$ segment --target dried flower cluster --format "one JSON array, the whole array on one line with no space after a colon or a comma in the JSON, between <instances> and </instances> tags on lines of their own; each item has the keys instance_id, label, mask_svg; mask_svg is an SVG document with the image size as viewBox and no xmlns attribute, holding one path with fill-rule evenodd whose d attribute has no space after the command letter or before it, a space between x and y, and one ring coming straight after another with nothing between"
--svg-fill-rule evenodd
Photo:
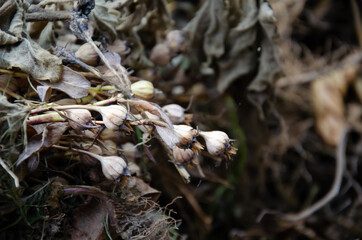
<instances>
[{"instance_id":1,"label":"dried flower cluster","mask_svg":"<svg viewBox=\"0 0 362 240\"><path fill-rule=\"evenodd\" d=\"M184 31L174 29L164 1L127 1L118 6L115 1L99 1L86 0L73 2L65 1L34 1L23 7L22 0L10 5L9 13L13 18L5 19L0 16L9 29L0 32L0 45L11 55L6 55L7 66L0 60L0 89L3 93L1 104L6 109L0 122L3 133L0 139L10 150L0 156L13 165L22 169L25 175L20 177L20 185L32 173L45 176L35 181L40 182L61 172L73 185L86 184L94 186L93 194L106 185L114 187L120 185L127 189L127 183L145 176L147 165L163 161L167 167L175 168L185 182L190 182L190 173L196 169L201 177L205 176L202 170L202 159L228 159L237 152L226 133L219 131L205 131L208 127L197 121L193 122L193 114L183 107L195 96L201 99L207 95L205 86L199 84L184 95L187 84L186 68L189 43ZM138 34L152 25L151 43L142 43ZM149 190L148 186L140 188L140 196ZM134 20L131 14L119 19L121 12L127 14L134 12ZM161 84L166 78L171 78L166 87ZM18 35L25 29L30 32ZM70 193L79 191L70 188ZM81 176L72 176L78 172ZM147 11L152 14L143 15ZM15 114L12 109L20 114Z\"/></svg>"}]
</instances>

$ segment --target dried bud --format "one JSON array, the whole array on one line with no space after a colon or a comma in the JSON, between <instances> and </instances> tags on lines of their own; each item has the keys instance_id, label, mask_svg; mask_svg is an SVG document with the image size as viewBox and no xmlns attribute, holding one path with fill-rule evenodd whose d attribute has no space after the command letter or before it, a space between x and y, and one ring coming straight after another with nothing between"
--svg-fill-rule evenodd
<instances>
[{"instance_id":1,"label":"dried bud","mask_svg":"<svg viewBox=\"0 0 362 240\"><path fill-rule=\"evenodd\" d=\"M97 107L95 110L99 112L102 116L104 124L106 127L112 130L119 130L119 129L124 123L127 118L127 110L124 106L120 105L111 105L109 106Z\"/></svg>"},{"instance_id":2,"label":"dried bud","mask_svg":"<svg viewBox=\"0 0 362 240\"><path fill-rule=\"evenodd\" d=\"M98 55L90 43L85 43L75 52L75 56L80 60L85 63L92 66L96 65L98 61Z\"/></svg>"},{"instance_id":3,"label":"dried bud","mask_svg":"<svg viewBox=\"0 0 362 240\"><path fill-rule=\"evenodd\" d=\"M163 43L162 43L154 46L151 52L150 56L150 60L155 64L158 66L164 66L168 64L171 60L171 51L168 45Z\"/></svg>"},{"instance_id":4,"label":"dried bud","mask_svg":"<svg viewBox=\"0 0 362 240\"><path fill-rule=\"evenodd\" d=\"M86 129L86 127L91 121L91 114L88 110L82 109L69 109L65 111L66 115L69 119L68 121L70 126L74 129L77 130L82 130Z\"/></svg>"},{"instance_id":5,"label":"dried bud","mask_svg":"<svg viewBox=\"0 0 362 240\"><path fill-rule=\"evenodd\" d=\"M149 99L153 97L154 92L154 88L153 84L149 81L143 80L139 80L141 81L136 82L131 85L131 89L134 94L138 97L145 99Z\"/></svg>"},{"instance_id":6,"label":"dried bud","mask_svg":"<svg viewBox=\"0 0 362 240\"><path fill-rule=\"evenodd\" d=\"M168 104L170 105L165 105L162 109L170 119L173 124L177 124L181 123L185 121L185 115L184 113L185 109L179 105L177 104Z\"/></svg>"},{"instance_id":7,"label":"dried bud","mask_svg":"<svg viewBox=\"0 0 362 240\"><path fill-rule=\"evenodd\" d=\"M232 145L231 141L226 133L221 131L203 131L199 133L204 139L209 153L214 156L217 156L223 153L230 159L230 154L236 154L236 148L232 146Z\"/></svg>"},{"instance_id":8,"label":"dried bud","mask_svg":"<svg viewBox=\"0 0 362 240\"><path fill-rule=\"evenodd\" d=\"M190 164L195 157L195 153L190 149L183 149L176 146L174 146L173 149L173 156L177 164L185 165Z\"/></svg>"},{"instance_id":9,"label":"dried bud","mask_svg":"<svg viewBox=\"0 0 362 240\"><path fill-rule=\"evenodd\" d=\"M101 163L102 167L102 171L106 178L111 180L115 180L121 175L130 176L129 169L128 171L127 164L124 159L118 156L107 156L109 157L100 156L100 158L98 159Z\"/></svg>"},{"instance_id":10,"label":"dried bud","mask_svg":"<svg viewBox=\"0 0 362 240\"><path fill-rule=\"evenodd\" d=\"M196 153L204 148L203 147L197 140L198 132L198 131L190 126L186 125L174 125L174 129L176 133L180 138L180 140L177 146L185 149L189 148L193 150Z\"/></svg>"},{"instance_id":11,"label":"dried bud","mask_svg":"<svg viewBox=\"0 0 362 240\"><path fill-rule=\"evenodd\" d=\"M185 46L186 40L181 30L173 30L168 33L166 37L166 40L169 46L172 50L173 51L177 53L178 52L182 52L186 50L186 44Z\"/></svg>"}]
</instances>

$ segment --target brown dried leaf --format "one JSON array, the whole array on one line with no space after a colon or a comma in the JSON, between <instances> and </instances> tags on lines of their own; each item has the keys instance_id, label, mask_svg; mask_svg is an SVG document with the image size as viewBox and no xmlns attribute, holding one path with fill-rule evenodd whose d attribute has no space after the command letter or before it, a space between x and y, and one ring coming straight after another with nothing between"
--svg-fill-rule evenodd
<instances>
[{"instance_id":1,"label":"brown dried leaf","mask_svg":"<svg viewBox=\"0 0 362 240\"><path fill-rule=\"evenodd\" d=\"M85 78L81 75L69 68L64 66L60 81L55 83L44 81L37 81L44 86L47 86L60 91L64 92L73 98L80 98L84 97L88 95L88 90L90 86L90 82Z\"/></svg>"},{"instance_id":2,"label":"brown dried leaf","mask_svg":"<svg viewBox=\"0 0 362 240\"><path fill-rule=\"evenodd\" d=\"M92 200L89 202L80 206L74 210L73 214L74 216L72 224L73 229L70 231L71 239L74 240L97 240L106 239L104 228L104 223L107 216L107 212L105 206L103 206L102 202L95 200L93 197Z\"/></svg>"},{"instance_id":3,"label":"brown dried leaf","mask_svg":"<svg viewBox=\"0 0 362 240\"><path fill-rule=\"evenodd\" d=\"M340 69L335 70L327 74L322 76L315 80L311 86L311 96L315 113L317 129L319 133L325 142L333 146L337 146L343 133L346 123L345 111L343 98L347 90L347 87L355 77L359 68L359 64L352 64Z\"/></svg>"},{"instance_id":4,"label":"brown dried leaf","mask_svg":"<svg viewBox=\"0 0 362 240\"><path fill-rule=\"evenodd\" d=\"M2 1L1 9L0 24L0 46L4 45L13 44L21 40L21 34L23 30L23 20L24 11L22 7L22 1L10 0L8 1Z\"/></svg>"},{"instance_id":5,"label":"brown dried leaf","mask_svg":"<svg viewBox=\"0 0 362 240\"><path fill-rule=\"evenodd\" d=\"M58 123L52 123L46 126L46 127L42 133L34 135L29 141L28 144L20 155L17 161L17 166L19 165L25 160L35 153L37 153L46 148L48 148L54 144L58 142L58 141L61 137L68 127L68 123L60 122Z\"/></svg>"},{"instance_id":6,"label":"brown dried leaf","mask_svg":"<svg viewBox=\"0 0 362 240\"><path fill-rule=\"evenodd\" d=\"M137 191L138 192L134 195L139 195L142 197L149 198L153 201L156 202L160 196L161 194L161 192L151 187L147 184L140 178L136 177L130 177L128 178L124 178L125 183L124 181L125 186L129 189L133 189Z\"/></svg>"}]
</instances>

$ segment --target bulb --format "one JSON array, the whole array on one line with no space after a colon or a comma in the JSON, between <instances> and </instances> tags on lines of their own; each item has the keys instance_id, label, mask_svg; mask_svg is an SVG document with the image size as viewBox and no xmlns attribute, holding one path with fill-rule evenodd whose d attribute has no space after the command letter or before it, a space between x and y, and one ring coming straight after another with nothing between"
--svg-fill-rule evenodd
<instances>
[{"instance_id":1,"label":"bulb","mask_svg":"<svg viewBox=\"0 0 362 240\"><path fill-rule=\"evenodd\" d=\"M138 97L146 99L151 99L153 96L154 92L154 88L153 84L149 81L145 80L141 80L137 82L136 82L131 85L131 89L134 94Z\"/></svg>"},{"instance_id":2,"label":"bulb","mask_svg":"<svg viewBox=\"0 0 362 240\"><path fill-rule=\"evenodd\" d=\"M105 126L110 129L113 130L119 130L120 126L122 126L127 119L127 110L124 106L120 105L109 105L111 106L107 106L97 107L95 110L99 112L102 116L103 121Z\"/></svg>"},{"instance_id":3,"label":"bulb","mask_svg":"<svg viewBox=\"0 0 362 240\"><path fill-rule=\"evenodd\" d=\"M180 140L178 144L177 143L178 147L185 149L189 148L192 150L197 154L198 152L199 151L203 149L203 146L197 141L196 137L199 135L197 130L192 128L191 126L185 125L174 125L174 130L176 133L178 137L179 135Z\"/></svg>"},{"instance_id":4,"label":"bulb","mask_svg":"<svg viewBox=\"0 0 362 240\"><path fill-rule=\"evenodd\" d=\"M75 52L75 56L80 60L85 63L92 66L96 65L98 61L98 55L90 43L85 43Z\"/></svg>"},{"instance_id":5,"label":"bulb","mask_svg":"<svg viewBox=\"0 0 362 240\"><path fill-rule=\"evenodd\" d=\"M110 156L106 157L101 155L99 159L98 159L101 163L102 167L102 171L106 178L111 180L115 180L121 175L130 176L129 171L127 167L127 164L123 158L116 156Z\"/></svg>"},{"instance_id":6,"label":"bulb","mask_svg":"<svg viewBox=\"0 0 362 240\"><path fill-rule=\"evenodd\" d=\"M200 134L204 139L206 144L207 149L210 154L214 156L218 156L224 153L230 160L230 154L236 154L236 148L232 146L232 145L231 141L226 133L221 131L201 131Z\"/></svg>"},{"instance_id":7,"label":"bulb","mask_svg":"<svg viewBox=\"0 0 362 240\"><path fill-rule=\"evenodd\" d=\"M177 104L170 104L162 107L162 109L170 119L173 124L177 124L181 123L185 121L185 113L184 115L185 110L184 108Z\"/></svg>"},{"instance_id":8,"label":"bulb","mask_svg":"<svg viewBox=\"0 0 362 240\"><path fill-rule=\"evenodd\" d=\"M91 114L88 110L84 109L67 109L69 110L65 110L66 115L69 119L68 121L70 126L74 129L77 130L82 130L86 129L86 127L91 121Z\"/></svg>"},{"instance_id":9,"label":"bulb","mask_svg":"<svg viewBox=\"0 0 362 240\"><path fill-rule=\"evenodd\" d=\"M183 149L176 146L174 146L173 149L173 156L177 164L185 165L190 164L195 157L195 156L194 152L190 149Z\"/></svg>"}]
</instances>

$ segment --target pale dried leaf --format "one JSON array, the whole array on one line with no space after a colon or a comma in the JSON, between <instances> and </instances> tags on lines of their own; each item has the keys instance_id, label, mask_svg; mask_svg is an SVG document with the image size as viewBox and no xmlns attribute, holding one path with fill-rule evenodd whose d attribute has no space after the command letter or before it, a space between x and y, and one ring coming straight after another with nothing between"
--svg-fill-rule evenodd
<instances>
[{"instance_id":1,"label":"pale dried leaf","mask_svg":"<svg viewBox=\"0 0 362 240\"><path fill-rule=\"evenodd\" d=\"M38 85L40 86L37 86L38 95L41 101L44 102L48 102L51 96L52 89L48 86L44 86Z\"/></svg>"},{"instance_id":2,"label":"pale dried leaf","mask_svg":"<svg viewBox=\"0 0 362 240\"><path fill-rule=\"evenodd\" d=\"M61 75L62 69L62 63L61 59L51 54L47 51L41 48L39 45L32 41L27 39L23 39L19 44L15 45L8 46L4 46L0 47L0 67L7 69L18 68L25 72L29 74L34 78L40 80L48 80L51 82L55 82L59 80Z\"/></svg>"},{"instance_id":3,"label":"pale dried leaf","mask_svg":"<svg viewBox=\"0 0 362 240\"><path fill-rule=\"evenodd\" d=\"M55 46L55 37L53 29L54 27L54 23L52 22L48 22L44 29L42 31L39 37L38 42L38 43L41 47L45 49L49 49L53 46Z\"/></svg>"},{"instance_id":4,"label":"pale dried leaf","mask_svg":"<svg viewBox=\"0 0 362 240\"><path fill-rule=\"evenodd\" d=\"M117 10L109 8L104 0L100 0L96 1L95 7L89 16L90 22L94 28L98 31L110 41L114 41L117 35L116 28L118 24L118 18L120 17L120 13Z\"/></svg>"},{"instance_id":5,"label":"pale dried leaf","mask_svg":"<svg viewBox=\"0 0 362 240\"><path fill-rule=\"evenodd\" d=\"M43 132L39 134L34 135L29 141L23 152L19 155L19 157L17 161L17 166L19 165L25 160L35 153L37 153L44 149L49 147L57 143L61 137L68 127L68 123L58 122L60 123L54 123L48 124L46 128L44 128Z\"/></svg>"},{"instance_id":6,"label":"pale dried leaf","mask_svg":"<svg viewBox=\"0 0 362 240\"><path fill-rule=\"evenodd\" d=\"M88 90L90 86L90 82L85 78L81 75L69 68L64 66L63 71L60 82L53 83L45 81L37 81L44 86L48 86L54 89L56 89L65 93L69 95L70 97L75 98L80 98L84 97L88 95Z\"/></svg>"}]
</instances>

